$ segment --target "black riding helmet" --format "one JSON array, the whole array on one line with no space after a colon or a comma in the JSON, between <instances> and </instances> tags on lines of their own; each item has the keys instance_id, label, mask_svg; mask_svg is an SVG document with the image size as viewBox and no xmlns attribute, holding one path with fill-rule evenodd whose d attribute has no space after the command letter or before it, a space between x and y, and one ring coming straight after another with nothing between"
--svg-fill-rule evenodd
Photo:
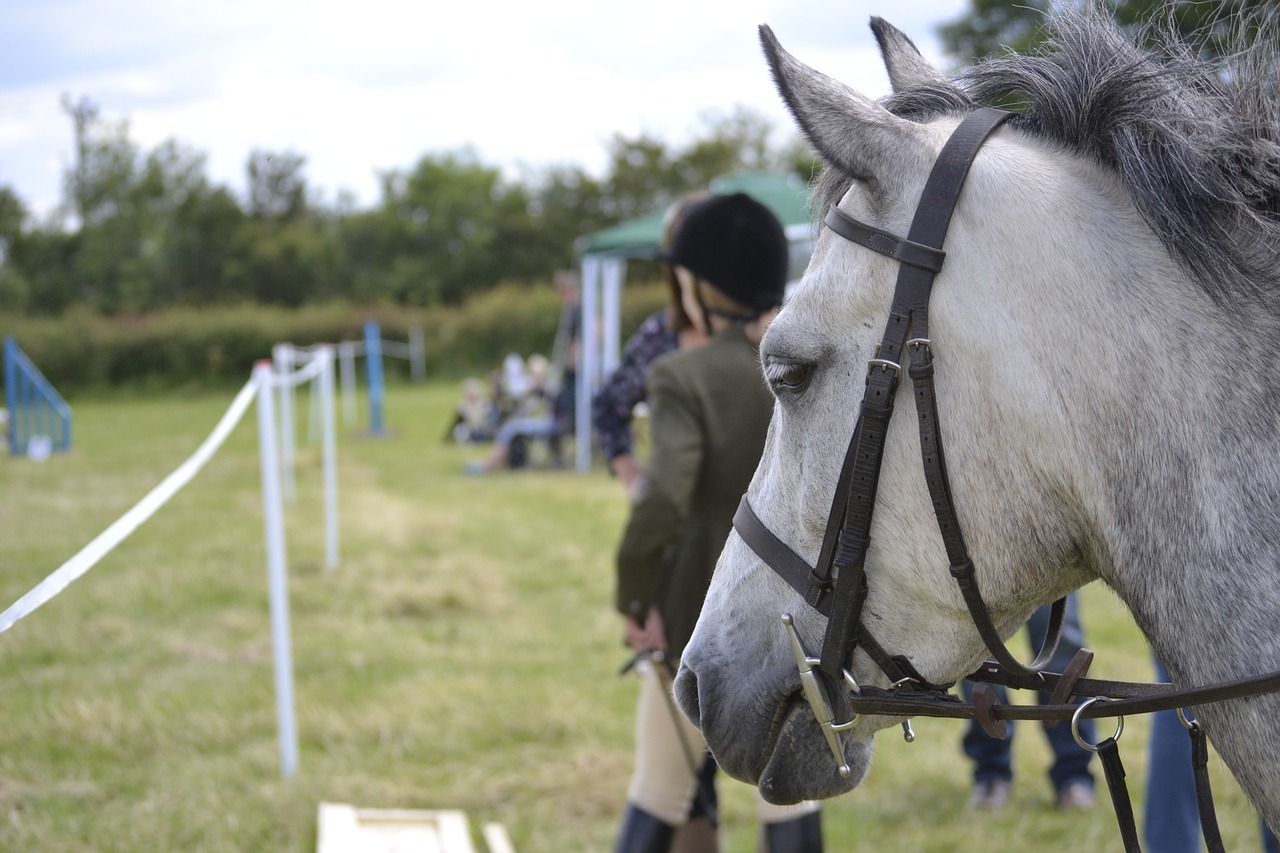
<instances>
[{"instance_id":1,"label":"black riding helmet","mask_svg":"<svg viewBox=\"0 0 1280 853\"><path fill-rule=\"evenodd\" d=\"M788 265L788 244L781 223L767 207L742 192L729 195L715 195L692 206L687 212L663 258L674 265L683 266L756 316L782 304Z\"/></svg>"}]
</instances>

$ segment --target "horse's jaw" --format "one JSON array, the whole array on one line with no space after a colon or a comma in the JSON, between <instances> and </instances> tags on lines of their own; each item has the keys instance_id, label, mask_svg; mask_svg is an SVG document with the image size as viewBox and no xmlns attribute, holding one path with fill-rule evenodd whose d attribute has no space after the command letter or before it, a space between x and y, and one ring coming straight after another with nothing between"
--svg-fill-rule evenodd
<instances>
[{"instance_id":1,"label":"horse's jaw","mask_svg":"<svg viewBox=\"0 0 1280 853\"><path fill-rule=\"evenodd\" d=\"M847 773L843 773L803 695L796 670L759 667L742 678L713 663L716 657L693 645L686 652L674 683L675 698L684 713L699 727L719 766L729 775L757 786L764 800L778 805L836 796L855 788L865 777L870 767L874 731L869 718L838 737Z\"/></svg>"},{"instance_id":2,"label":"horse's jaw","mask_svg":"<svg viewBox=\"0 0 1280 853\"><path fill-rule=\"evenodd\" d=\"M749 781L754 781L765 801L777 804L789 804L807 800L830 798L847 792L862 782L870 768L874 735L861 739L849 731L840 736L841 751L848 770L847 776L840 773L834 756L819 732L818 725L809 706L795 697L786 711L771 744L772 748L765 757L764 769L755 777L742 777ZM718 762L720 753L713 750Z\"/></svg>"}]
</instances>

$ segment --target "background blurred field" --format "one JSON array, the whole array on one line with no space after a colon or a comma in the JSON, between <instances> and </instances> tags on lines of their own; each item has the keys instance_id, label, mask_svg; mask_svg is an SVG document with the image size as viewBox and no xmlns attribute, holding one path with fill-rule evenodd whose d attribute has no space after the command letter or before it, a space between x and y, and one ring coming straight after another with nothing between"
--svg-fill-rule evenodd
<instances>
[{"instance_id":1,"label":"background blurred field","mask_svg":"<svg viewBox=\"0 0 1280 853\"><path fill-rule=\"evenodd\" d=\"M390 436L373 440L345 427L339 449L343 565L334 572L324 568L320 459L315 446L300 445L297 501L287 507L292 624L301 761L295 780L279 778L256 433L251 416L194 482L95 569L49 604L0 636L0 850L218 850L304 851L314 849L316 806L322 799L372 807L460 808L479 821L504 822L521 853L609 850L629 775L634 684L616 673L626 657L611 606L612 552L627 511L620 488L602 472L530 471L478 478L462 475L463 462L484 452L442 442L458 387L451 382L391 387L385 409ZM229 405L231 393L70 400L75 408L76 449L43 463L0 457L0 607L5 607L114 521L191 453ZM825 807L827 849L837 851L1122 850L1107 795L1090 814L1059 814L1050 804L1045 741L1031 725L1020 728L1015 747L1018 777L1010 805L996 817L968 811L969 769L959 750L961 723L918 719L915 745L888 731L878 740L876 765L863 787ZM1103 588L1086 589L1082 612L1099 677L1149 679L1149 653L1118 602ZM1238 789L1215 757L1213 782L1228 850L1258 850L1256 821ZM755 835L750 788L721 778L726 852L752 851ZM1142 807L1147 721L1131 718L1121 743L1135 806Z\"/></svg>"}]
</instances>

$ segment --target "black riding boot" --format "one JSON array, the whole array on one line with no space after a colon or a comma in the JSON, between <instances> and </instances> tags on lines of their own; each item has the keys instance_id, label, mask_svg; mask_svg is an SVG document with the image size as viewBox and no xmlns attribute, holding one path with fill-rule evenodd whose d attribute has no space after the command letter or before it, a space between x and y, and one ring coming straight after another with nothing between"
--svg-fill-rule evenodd
<instances>
[{"instance_id":1,"label":"black riding boot","mask_svg":"<svg viewBox=\"0 0 1280 853\"><path fill-rule=\"evenodd\" d=\"M761 847L762 853L822 853L823 849L820 812L816 811L795 819L774 823L762 824L761 831L763 842Z\"/></svg>"},{"instance_id":2,"label":"black riding boot","mask_svg":"<svg viewBox=\"0 0 1280 853\"><path fill-rule=\"evenodd\" d=\"M669 853L675 830L673 826L663 822L632 804L628 804L618 839L615 848L615 853Z\"/></svg>"}]
</instances>

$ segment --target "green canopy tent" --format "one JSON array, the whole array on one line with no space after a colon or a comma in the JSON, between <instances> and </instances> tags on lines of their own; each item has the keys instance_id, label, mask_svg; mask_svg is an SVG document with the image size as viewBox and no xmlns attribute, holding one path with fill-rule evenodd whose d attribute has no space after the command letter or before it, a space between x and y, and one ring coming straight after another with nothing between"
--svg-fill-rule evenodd
<instances>
[{"instance_id":1,"label":"green canopy tent","mask_svg":"<svg viewBox=\"0 0 1280 853\"><path fill-rule=\"evenodd\" d=\"M660 246L665 211L657 211L580 238L577 245L581 268L582 347L577 375L576 428L577 470L589 469L591 454L590 404L593 393L618 363L620 348L620 295L629 259L654 258ZM807 264L815 238L809 202L810 188L796 177L761 172L750 172L725 175L711 181L709 191L719 194L746 193L771 209L781 222L790 244L789 279L798 279Z\"/></svg>"},{"instance_id":2,"label":"green canopy tent","mask_svg":"<svg viewBox=\"0 0 1280 853\"><path fill-rule=\"evenodd\" d=\"M625 258L649 258L653 256L659 245L665 211L660 211L621 223L580 239L578 245L579 254L584 257L603 255Z\"/></svg>"}]
</instances>

